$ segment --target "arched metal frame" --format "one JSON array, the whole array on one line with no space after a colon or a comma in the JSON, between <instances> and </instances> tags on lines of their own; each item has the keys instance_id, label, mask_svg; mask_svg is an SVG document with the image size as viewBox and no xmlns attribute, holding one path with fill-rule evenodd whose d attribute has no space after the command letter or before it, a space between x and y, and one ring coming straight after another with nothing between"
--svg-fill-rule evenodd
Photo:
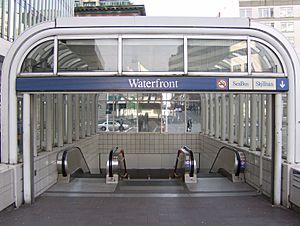
<instances>
[{"instance_id":1,"label":"arched metal frame","mask_svg":"<svg viewBox=\"0 0 300 226\"><path fill-rule=\"evenodd\" d=\"M289 42L282 34L270 27L247 20L249 19L226 18L160 18L117 17L113 18L76 18L58 19L54 22L43 23L28 30L15 42L6 57L3 66L2 81L1 118L2 162L12 164L17 163L17 107L16 78L20 69L20 63L37 42L41 42L49 38L54 38L56 49L57 47L57 37L82 36L93 34L97 36L118 34L126 37L129 33L132 38L135 35L146 34L150 36L164 35L177 37L182 35L186 46L187 41L187 37L205 36L247 37L249 45L249 40L259 40L264 43L274 51L279 57L284 69L285 75L289 78L288 119L288 149L287 162L291 164L300 163L300 152L295 150L300 150L300 140L295 138L300 136L300 64L294 49ZM28 141L23 143L29 146L24 151L30 151L30 133L23 138ZM118 61L120 61L122 39L118 36L119 48L119 57ZM24 94L24 104L30 104L30 99L28 94ZM57 66L57 55L54 55L54 62ZM232 73L221 73L224 76L232 75ZM119 74L122 69L119 62L118 69ZM184 63L184 68L188 68L186 59ZM250 55L250 49L248 45L248 58ZM87 74L100 75L99 72ZM184 54L187 54L187 47L185 47ZM30 127L29 123L25 122L26 127ZM255 75L248 71L247 75ZM277 100L282 97L279 93ZM31 110L26 108L27 114ZM279 160L278 165L281 166L281 161ZM54 74L58 73L55 68ZM139 71L136 75L141 75ZM280 104L280 100L275 102ZM275 150L280 145L275 146ZM278 144L282 143L279 139ZM109 74L105 72L102 74Z\"/></svg>"}]
</instances>

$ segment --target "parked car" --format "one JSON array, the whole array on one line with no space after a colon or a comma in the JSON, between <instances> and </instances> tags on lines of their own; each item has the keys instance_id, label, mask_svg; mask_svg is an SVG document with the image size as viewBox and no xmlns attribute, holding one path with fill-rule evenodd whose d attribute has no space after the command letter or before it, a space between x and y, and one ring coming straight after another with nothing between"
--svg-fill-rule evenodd
<instances>
[{"instance_id":1,"label":"parked car","mask_svg":"<svg viewBox=\"0 0 300 226\"><path fill-rule=\"evenodd\" d=\"M121 123L116 121L105 121L103 122L98 124L98 129L101 131L106 131L108 127L109 132L110 131L117 131L121 130L119 131L127 130L129 128L128 124Z\"/></svg>"}]
</instances>

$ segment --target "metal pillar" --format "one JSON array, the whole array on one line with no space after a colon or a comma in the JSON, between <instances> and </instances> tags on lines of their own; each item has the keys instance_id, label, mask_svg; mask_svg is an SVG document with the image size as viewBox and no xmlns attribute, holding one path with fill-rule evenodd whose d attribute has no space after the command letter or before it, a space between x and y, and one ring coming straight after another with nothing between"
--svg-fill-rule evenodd
<instances>
[{"instance_id":1,"label":"metal pillar","mask_svg":"<svg viewBox=\"0 0 300 226\"><path fill-rule=\"evenodd\" d=\"M233 94L231 92L229 95L229 107L228 105L229 111L229 121L228 125L229 129L229 137L228 139L229 143L233 143L234 141L234 106L233 102L234 102Z\"/></svg>"},{"instance_id":2,"label":"metal pillar","mask_svg":"<svg viewBox=\"0 0 300 226\"><path fill-rule=\"evenodd\" d=\"M209 94L209 106L210 118L209 120L210 124L209 126L210 136L213 136L214 134L214 111L213 111L214 109L213 94Z\"/></svg>"},{"instance_id":3,"label":"metal pillar","mask_svg":"<svg viewBox=\"0 0 300 226\"><path fill-rule=\"evenodd\" d=\"M251 130L250 148L250 150L255 151L256 149L256 138L257 132L256 132L257 114L257 101L256 94L252 94L251 97Z\"/></svg>"},{"instance_id":4,"label":"metal pillar","mask_svg":"<svg viewBox=\"0 0 300 226\"><path fill-rule=\"evenodd\" d=\"M75 101L75 118L74 116L75 120L75 139L77 142L80 138L80 110L79 95L77 94L75 94L74 103Z\"/></svg>"},{"instance_id":5,"label":"metal pillar","mask_svg":"<svg viewBox=\"0 0 300 226\"><path fill-rule=\"evenodd\" d=\"M62 147L64 143L64 139L63 128L64 125L63 120L63 106L64 108L63 101L63 95L61 94L57 94L57 118L58 122L57 127L57 143L58 147Z\"/></svg>"},{"instance_id":6,"label":"metal pillar","mask_svg":"<svg viewBox=\"0 0 300 226\"><path fill-rule=\"evenodd\" d=\"M219 102L219 95L217 94L215 94L215 137L218 139L220 136L220 112L219 105L220 107Z\"/></svg>"},{"instance_id":7,"label":"metal pillar","mask_svg":"<svg viewBox=\"0 0 300 226\"><path fill-rule=\"evenodd\" d=\"M86 134L87 136L91 136L91 101L90 94L89 94L87 95L86 96Z\"/></svg>"},{"instance_id":8,"label":"metal pillar","mask_svg":"<svg viewBox=\"0 0 300 226\"><path fill-rule=\"evenodd\" d=\"M30 126L31 120L32 118L33 120L33 115L30 114L32 109L31 108L31 96L28 94L24 94L23 99L23 132L24 130L23 137L23 184L24 200L26 204L32 204L34 197L34 189L33 182L34 178L33 173L33 159L32 142L31 137L32 139L32 131Z\"/></svg>"},{"instance_id":9,"label":"metal pillar","mask_svg":"<svg viewBox=\"0 0 300 226\"><path fill-rule=\"evenodd\" d=\"M72 105L72 96L73 95L69 94L67 96L67 143L70 144L72 143L73 135L73 122Z\"/></svg>"},{"instance_id":10,"label":"metal pillar","mask_svg":"<svg viewBox=\"0 0 300 226\"><path fill-rule=\"evenodd\" d=\"M282 118L283 112L282 95L280 94L276 94L275 97L275 148L274 146L275 152L273 157L274 165L274 189L273 200L275 205L280 205L281 201L281 180L282 170L281 172L282 166L281 162L282 160Z\"/></svg>"},{"instance_id":11,"label":"metal pillar","mask_svg":"<svg viewBox=\"0 0 300 226\"><path fill-rule=\"evenodd\" d=\"M244 94L239 94L239 122L238 139L238 145L241 147L245 146L244 145Z\"/></svg>"},{"instance_id":12,"label":"metal pillar","mask_svg":"<svg viewBox=\"0 0 300 226\"><path fill-rule=\"evenodd\" d=\"M221 138L224 142L226 139L226 95L224 94L222 94L221 99L221 115L222 113L221 118L222 116L221 123Z\"/></svg>"},{"instance_id":13,"label":"metal pillar","mask_svg":"<svg viewBox=\"0 0 300 226\"><path fill-rule=\"evenodd\" d=\"M46 151L52 151L53 143L53 107L53 95L49 94L47 94L46 97L47 98L46 105Z\"/></svg>"},{"instance_id":14,"label":"metal pillar","mask_svg":"<svg viewBox=\"0 0 300 226\"><path fill-rule=\"evenodd\" d=\"M272 95L267 95L267 106L266 112L267 110L266 119L266 150L265 155L267 156L271 156L272 150L272 115L271 113L273 109L272 108Z\"/></svg>"}]
</instances>

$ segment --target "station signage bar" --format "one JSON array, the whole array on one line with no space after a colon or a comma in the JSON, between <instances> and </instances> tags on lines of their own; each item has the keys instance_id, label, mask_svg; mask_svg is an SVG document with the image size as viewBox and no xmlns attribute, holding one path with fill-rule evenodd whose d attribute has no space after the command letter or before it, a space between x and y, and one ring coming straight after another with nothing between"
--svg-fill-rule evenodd
<instances>
[{"instance_id":1,"label":"station signage bar","mask_svg":"<svg viewBox=\"0 0 300 226\"><path fill-rule=\"evenodd\" d=\"M234 91L244 92L259 91L268 91L283 92L288 91L288 78L268 78L222 77L158 77L160 76L152 77L128 77L112 76L110 77L32 77L28 78L28 77L17 78L16 85L16 90L20 92L73 92L114 91L141 91L145 92L150 91L214 91L216 92L223 91L229 92Z\"/></svg>"}]
</instances>

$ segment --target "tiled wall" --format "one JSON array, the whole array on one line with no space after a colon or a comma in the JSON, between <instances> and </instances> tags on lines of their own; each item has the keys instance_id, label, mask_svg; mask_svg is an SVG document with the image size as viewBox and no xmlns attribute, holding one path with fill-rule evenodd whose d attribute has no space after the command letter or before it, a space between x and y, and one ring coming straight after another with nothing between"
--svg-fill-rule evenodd
<instances>
[{"instance_id":1,"label":"tiled wall","mask_svg":"<svg viewBox=\"0 0 300 226\"><path fill-rule=\"evenodd\" d=\"M34 191L35 197L39 196L41 194L57 182L57 178L58 176L57 171L56 160L57 154L60 149L61 148L56 148L58 149L55 149L51 152L43 152L38 155L40 156L35 157L34 160Z\"/></svg>"},{"instance_id":2,"label":"tiled wall","mask_svg":"<svg viewBox=\"0 0 300 226\"><path fill-rule=\"evenodd\" d=\"M22 166L21 164L17 164L12 166L5 165L0 164L0 211L16 202L16 206L20 206L21 205L23 200L22 189Z\"/></svg>"},{"instance_id":3,"label":"tiled wall","mask_svg":"<svg viewBox=\"0 0 300 226\"><path fill-rule=\"evenodd\" d=\"M271 192L271 159L264 157L262 159L263 166L262 181L262 185L260 185L260 181L259 177L260 173L260 164L261 160L259 152L254 152L250 151L246 148L242 148L235 146L236 148L241 150L245 152L246 158L246 167L245 178L247 183L256 188L265 194L265 195L270 196ZM201 144L200 163L200 167L203 168L209 169L210 166L219 149L223 146L228 144L227 142L223 142L207 136L201 134L201 140L202 146Z\"/></svg>"},{"instance_id":4,"label":"tiled wall","mask_svg":"<svg viewBox=\"0 0 300 226\"><path fill-rule=\"evenodd\" d=\"M154 169L159 168L173 168L175 161L178 149L185 145L189 146L194 152L196 156L200 149L200 143L199 134L175 134L141 133L134 134L122 133L100 133L98 142L99 146L99 152L101 155L101 164L102 168L105 168L109 152L114 146L118 146L120 149L124 149L128 168L150 168Z\"/></svg>"}]
</instances>

